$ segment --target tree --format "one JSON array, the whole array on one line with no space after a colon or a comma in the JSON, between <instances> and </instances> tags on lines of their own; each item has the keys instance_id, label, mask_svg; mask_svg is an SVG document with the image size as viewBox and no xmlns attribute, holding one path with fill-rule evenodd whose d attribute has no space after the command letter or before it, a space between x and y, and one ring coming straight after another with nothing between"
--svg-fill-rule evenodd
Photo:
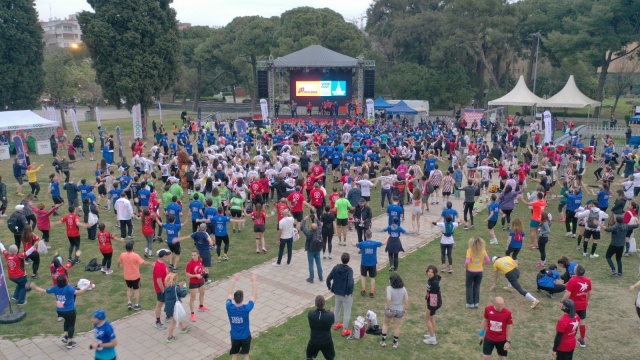
<instances>
[{"instance_id":1,"label":"tree","mask_svg":"<svg viewBox=\"0 0 640 360\"><path fill-rule=\"evenodd\" d=\"M402 63L393 67L389 74L387 82L391 94L394 98L401 99L433 99L440 90L437 85L437 74L432 70L420 65L413 63Z\"/></svg>"},{"instance_id":2,"label":"tree","mask_svg":"<svg viewBox=\"0 0 640 360\"><path fill-rule=\"evenodd\" d=\"M629 92L636 79L636 75L640 69L640 59L636 56L631 56L627 61L619 63L615 72L611 72L607 82L609 90L614 97L614 103L611 110L611 114L614 114L621 96Z\"/></svg>"},{"instance_id":3,"label":"tree","mask_svg":"<svg viewBox=\"0 0 640 360\"><path fill-rule=\"evenodd\" d=\"M203 26L195 26L181 30L181 48L184 68L183 75L185 77L187 90L193 90L194 93L193 97L194 101L192 111L197 111L202 89L203 91L205 73L204 68L204 64L206 54L197 51L198 47L210 37L214 34L215 29Z\"/></svg>"},{"instance_id":4,"label":"tree","mask_svg":"<svg viewBox=\"0 0 640 360\"><path fill-rule=\"evenodd\" d=\"M96 73L92 66L91 62L87 60L88 61L81 61L74 66L71 71L75 86L77 88L78 96L84 100L89 108L92 119L96 119L95 109L103 99L102 87L96 82Z\"/></svg>"},{"instance_id":5,"label":"tree","mask_svg":"<svg viewBox=\"0 0 640 360\"><path fill-rule=\"evenodd\" d=\"M50 94L60 105L60 115L63 128L67 129L64 111L64 102L68 99L76 96L77 92L73 73L74 61L71 53L66 49L57 47L50 50L44 60L43 68L44 70L44 90Z\"/></svg>"},{"instance_id":6,"label":"tree","mask_svg":"<svg viewBox=\"0 0 640 360\"><path fill-rule=\"evenodd\" d=\"M146 137L148 109L152 104L152 98L171 87L177 80L180 68L180 43L175 10L170 7L172 0L147 1L143 0L88 0L89 5L94 9L94 13L84 11L77 17L83 33L82 39L88 48L96 71L97 81L102 87L105 97L113 104L120 108L122 100L128 110L140 102L143 112L143 137Z\"/></svg>"},{"instance_id":7,"label":"tree","mask_svg":"<svg viewBox=\"0 0 640 360\"><path fill-rule=\"evenodd\" d=\"M32 109L37 103L44 87L43 56L43 31L38 22L38 17L33 0L3 0L0 5L0 110Z\"/></svg>"}]
</instances>

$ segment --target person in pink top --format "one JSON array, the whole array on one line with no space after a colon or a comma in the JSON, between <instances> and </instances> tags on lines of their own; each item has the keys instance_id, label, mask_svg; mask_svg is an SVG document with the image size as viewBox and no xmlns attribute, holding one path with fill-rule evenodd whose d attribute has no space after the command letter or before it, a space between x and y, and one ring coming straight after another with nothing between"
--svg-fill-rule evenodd
<instances>
[{"instance_id":1,"label":"person in pink top","mask_svg":"<svg viewBox=\"0 0 640 360\"><path fill-rule=\"evenodd\" d=\"M408 171L408 169L404 162L404 160L401 160L401 161L396 170L396 171L398 175L402 175L403 178L406 178L406 175Z\"/></svg>"},{"instance_id":2,"label":"person in pink top","mask_svg":"<svg viewBox=\"0 0 640 360\"><path fill-rule=\"evenodd\" d=\"M33 211L36 216L36 225L38 230L42 231L42 238L47 244L47 248L52 248L48 245L49 243L49 232L51 228L50 217L62 204L57 204L52 208L50 210L46 210L46 207L44 203L40 203L35 207L31 207Z\"/></svg>"},{"instance_id":3,"label":"person in pink top","mask_svg":"<svg viewBox=\"0 0 640 360\"><path fill-rule=\"evenodd\" d=\"M137 254L133 251L134 243L133 241L128 241L125 246L126 252L121 254L120 255L117 262L118 268L123 267L123 274L127 287L128 310L136 309L134 311L140 311L141 309L139 302L140 295L139 291L140 283L140 265L151 265L153 264L144 260ZM135 309L132 305L132 296L135 301Z\"/></svg>"}]
</instances>

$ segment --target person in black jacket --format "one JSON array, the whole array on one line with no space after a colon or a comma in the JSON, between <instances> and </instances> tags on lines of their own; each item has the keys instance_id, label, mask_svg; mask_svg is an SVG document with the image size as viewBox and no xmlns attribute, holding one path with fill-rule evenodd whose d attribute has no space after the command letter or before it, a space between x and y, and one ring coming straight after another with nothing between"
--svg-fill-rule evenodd
<instances>
[{"instance_id":1,"label":"person in black jacket","mask_svg":"<svg viewBox=\"0 0 640 360\"><path fill-rule=\"evenodd\" d=\"M364 198L360 198L357 206L354 211L354 223L357 231L358 241L359 242L365 241L364 236L365 231L371 227L372 213L371 208L366 205L366 201Z\"/></svg>"},{"instance_id":2,"label":"person in black jacket","mask_svg":"<svg viewBox=\"0 0 640 360\"><path fill-rule=\"evenodd\" d=\"M313 360L321 351L325 359L332 360L335 358L335 352L331 334L331 326L333 325L335 317L331 310L325 310L326 300L322 295L318 295L315 300L316 310L310 310L308 313L308 318L311 334L306 351L306 356L307 360Z\"/></svg>"},{"instance_id":3,"label":"person in black jacket","mask_svg":"<svg viewBox=\"0 0 640 360\"><path fill-rule=\"evenodd\" d=\"M279 175L278 174L276 182L270 186L275 189L277 195L277 199L287 198L289 194L289 189L294 189L294 187L286 183L283 179L281 175Z\"/></svg>"},{"instance_id":4,"label":"person in black jacket","mask_svg":"<svg viewBox=\"0 0 640 360\"><path fill-rule=\"evenodd\" d=\"M428 277L426 298L427 308L425 317L428 333L424 335L425 338L423 342L430 345L436 345L437 343L435 332L436 327L435 322L435 317L436 311L442 306L442 301L440 285L441 277L438 273L437 267L433 265L429 265L426 272Z\"/></svg>"},{"instance_id":5,"label":"person in black jacket","mask_svg":"<svg viewBox=\"0 0 640 360\"><path fill-rule=\"evenodd\" d=\"M16 246L19 252L20 247L22 234L24 227L29 224L24 212L24 205L20 204L15 206L15 211L10 217L7 224L10 230L14 236L14 241ZM10 225L14 224L13 229Z\"/></svg>"},{"instance_id":6,"label":"person in black jacket","mask_svg":"<svg viewBox=\"0 0 640 360\"><path fill-rule=\"evenodd\" d=\"M334 331L343 328L342 336L347 336L351 335L351 330L348 329L351 310L353 299L352 295L354 286L353 270L347 265L350 259L350 255L347 253L343 253L341 257L342 264L336 265L332 270L326 280L326 284L329 290L335 294L335 310ZM340 316L340 311L343 311L343 321L342 323L337 320Z\"/></svg>"}]
</instances>

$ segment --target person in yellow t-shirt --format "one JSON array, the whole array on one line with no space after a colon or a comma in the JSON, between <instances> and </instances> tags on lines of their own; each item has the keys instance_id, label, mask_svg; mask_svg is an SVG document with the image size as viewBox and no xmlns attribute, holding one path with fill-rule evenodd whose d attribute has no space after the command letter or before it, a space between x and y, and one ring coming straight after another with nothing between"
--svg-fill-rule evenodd
<instances>
[{"instance_id":1,"label":"person in yellow t-shirt","mask_svg":"<svg viewBox=\"0 0 640 360\"><path fill-rule=\"evenodd\" d=\"M469 240L469 248L467 249L465 262L466 274L466 279L465 283L466 289L466 308L475 308L479 307L480 286L482 281L483 273L483 264L491 262L485 248L485 242L482 238L474 237Z\"/></svg>"},{"instance_id":2,"label":"person in yellow t-shirt","mask_svg":"<svg viewBox=\"0 0 640 360\"><path fill-rule=\"evenodd\" d=\"M520 273L516 264L513 258L509 256L498 257L497 255L492 258L494 275L493 276L493 283L489 290L494 292L496 285L499 272L503 274L507 280L508 287L504 287L503 289L509 291L513 288L532 302L531 308L534 309L541 303L534 296L522 288L518 281Z\"/></svg>"},{"instance_id":3,"label":"person in yellow t-shirt","mask_svg":"<svg viewBox=\"0 0 640 360\"><path fill-rule=\"evenodd\" d=\"M33 163L27 167L26 173L30 187L31 187L31 194L35 195L34 196L34 199L37 200L37 195L39 194L40 188L39 184L37 181L37 173L42 169L43 165L41 165L36 168L35 168Z\"/></svg>"}]
</instances>

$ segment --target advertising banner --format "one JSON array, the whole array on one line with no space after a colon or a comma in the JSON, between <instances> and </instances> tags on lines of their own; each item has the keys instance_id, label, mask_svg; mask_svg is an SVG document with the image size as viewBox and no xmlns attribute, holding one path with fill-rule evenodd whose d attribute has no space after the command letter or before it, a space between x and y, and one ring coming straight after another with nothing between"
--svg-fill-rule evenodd
<instances>
[{"instance_id":1,"label":"advertising banner","mask_svg":"<svg viewBox=\"0 0 640 360\"><path fill-rule=\"evenodd\" d=\"M346 81L338 81L325 80L321 81L296 81L296 93L298 97L323 97L346 96Z\"/></svg>"},{"instance_id":2,"label":"advertising banner","mask_svg":"<svg viewBox=\"0 0 640 360\"><path fill-rule=\"evenodd\" d=\"M118 144L119 152L119 156L121 160L123 157L122 142L121 135L121 131L119 126L117 127L116 128L116 132Z\"/></svg>"},{"instance_id":3,"label":"advertising banner","mask_svg":"<svg viewBox=\"0 0 640 360\"><path fill-rule=\"evenodd\" d=\"M268 104L266 99L260 99L260 105L262 117L262 120L267 120L269 116L269 111Z\"/></svg>"},{"instance_id":4,"label":"advertising banner","mask_svg":"<svg viewBox=\"0 0 640 360\"><path fill-rule=\"evenodd\" d=\"M545 128L544 134L544 138L543 142L548 143L552 142L554 129L553 128L552 120L552 116L551 112L547 110L543 114L543 120Z\"/></svg>"},{"instance_id":5,"label":"advertising banner","mask_svg":"<svg viewBox=\"0 0 640 360\"><path fill-rule=\"evenodd\" d=\"M236 134L237 132L237 138L243 139L246 136L247 132L247 123L242 119L237 119L234 123Z\"/></svg>"},{"instance_id":6,"label":"advertising banner","mask_svg":"<svg viewBox=\"0 0 640 360\"><path fill-rule=\"evenodd\" d=\"M9 305L10 301L10 297L8 288L7 284L7 280L4 274L4 268L1 258L0 260L0 313L1 315Z\"/></svg>"},{"instance_id":7,"label":"advertising banner","mask_svg":"<svg viewBox=\"0 0 640 360\"><path fill-rule=\"evenodd\" d=\"M141 138L143 138L143 131L141 113L141 104L137 104L132 107L133 130L134 139Z\"/></svg>"},{"instance_id":8,"label":"advertising banner","mask_svg":"<svg viewBox=\"0 0 640 360\"><path fill-rule=\"evenodd\" d=\"M367 117L369 124L372 124L374 122L375 114L374 103L373 99L366 99L366 111Z\"/></svg>"},{"instance_id":9,"label":"advertising banner","mask_svg":"<svg viewBox=\"0 0 640 360\"><path fill-rule=\"evenodd\" d=\"M16 157L18 161L18 165L19 164L26 169L27 165L24 144L22 137L17 134L13 138L14 145L16 153ZM23 176L26 172L23 168L22 172Z\"/></svg>"},{"instance_id":10,"label":"advertising banner","mask_svg":"<svg viewBox=\"0 0 640 360\"><path fill-rule=\"evenodd\" d=\"M56 111L54 107L49 107L49 113L51 117L50 120L57 121L57 116Z\"/></svg>"},{"instance_id":11,"label":"advertising banner","mask_svg":"<svg viewBox=\"0 0 640 360\"><path fill-rule=\"evenodd\" d=\"M71 109L70 113L73 126L73 129L76 135L80 134L80 131L78 127L77 120L76 111L75 109Z\"/></svg>"}]
</instances>

